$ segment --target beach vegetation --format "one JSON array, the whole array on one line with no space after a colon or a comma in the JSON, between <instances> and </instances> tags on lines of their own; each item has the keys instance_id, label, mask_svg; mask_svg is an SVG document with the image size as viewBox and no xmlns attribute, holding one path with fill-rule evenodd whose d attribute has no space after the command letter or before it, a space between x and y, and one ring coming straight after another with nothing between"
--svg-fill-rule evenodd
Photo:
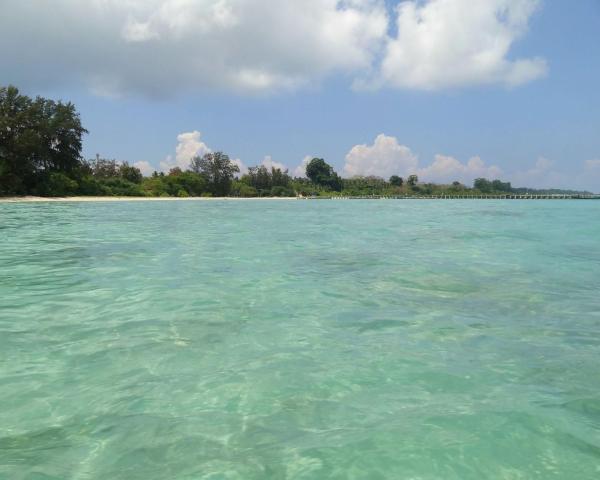
<instances>
[{"instance_id":1,"label":"beach vegetation","mask_svg":"<svg viewBox=\"0 0 600 480\"><path fill-rule=\"evenodd\" d=\"M240 171L238 165L231 161L228 155L222 152L209 152L201 157L197 156L192 159L190 166L190 171L199 175L205 179L207 186L209 192L216 196L226 196L230 195L232 183L236 174Z\"/></svg>"},{"instance_id":2,"label":"beach vegetation","mask_svg":"<svg viewBox=\"0 0 600 480\"><path fill-rule=\"evenodd\" d=\"M313 158L306 167L306 175L315 185L339 192L343 189L343 182L340 176L335 171L332 166L325 162L325 160L321 158Z\"/></svg>"},{"instance_id":3,"label":"beach vegetation","mask_svg":"<svg viewBox=\"0 0 600 480\"><path fill-rule=\"evenodd\" d=\"M72 179L81 162L82 137L87 131L82 126L79 114L72 103L52 100L41 97L31 98L21 94L15 86L0 87L0 195L44 194L53 186L64 189L70 190L73 185L62 176ZM64 176L51 175L58 172Z\"/></svg>"},{"instance_id":4,"label":"beach vegetation","mask_svg":"<svg viewBox=\"0 0 600 480\"><path fill-rule=\"evenodd\" d=\"M404 181L402 177L395 175L394 175L390 177L389 181L390 185L397 187L402 187Z\"/></svg>"},{"instance_id":5,"label":"beach vegetation","mask_svg":"<svg viewBox=\"0 0 600 480\"><path fill-rule=\"evenodd\" d=\"M98 153L94 159L84 160L82 156L82 140L87 131L82 125L79 114L72 103L22 95L15 86L0 87L0 196L38 195L43 196L67 196L82 195L93 196L218 197L222 196L249 197L414 196L424 195L443 196L522 194L574 194L587 192L556 190L534 190L526 188L513 188L511 183L496 179L476 178L471 188L456 180L449 185L420 182L416 173L406 176L392 175L388 180L375 176L355 176L343 179L323 158L314 157L306 167L305 176L293 178L288 171L274 166L260 165L249 168L247 172L240 176L240 168L226 153L219 151L193 157L187 169L177 166L170 169L168 173L155 171L152 175L145 177L140 169L126 162L101 157Z\"/></svg>"}]
</instances>

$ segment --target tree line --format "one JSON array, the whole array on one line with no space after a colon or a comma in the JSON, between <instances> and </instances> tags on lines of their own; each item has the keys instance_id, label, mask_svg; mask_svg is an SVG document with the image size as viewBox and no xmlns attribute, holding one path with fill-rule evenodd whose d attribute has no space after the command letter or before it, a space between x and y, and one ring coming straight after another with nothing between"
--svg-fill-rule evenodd
<instances>
[{"instance_id":1,"label":"tree line","mask_svg":"<svg viewBox=\"0 0 600 480\"><path fill-rule=\"evenodd\" d=\"M54 196L156 196L197 197L201 196L276 197L348 195L355 196L382 195L446 195L470 193L494 194L515 192L511 184L500 180L476 179L471 189L457 181L447 185L420 182L416 174L405 178L395 175L386 180L375 176L343 178L322 158L313 158L306 167L306 177L292 178L287 170L262 165L251 167L241 176L239 168L224 152L212 152L193 158L187 169L173 168L168 172L155 172L146 178L139 169L125 162L102 158L98 154L95 159L85 160L81 156L83 135L87 132L74 105L41 97L32 98L21 94L15 86L0 87L0 196L25 195Z\"/></svg>"}]
</instances>

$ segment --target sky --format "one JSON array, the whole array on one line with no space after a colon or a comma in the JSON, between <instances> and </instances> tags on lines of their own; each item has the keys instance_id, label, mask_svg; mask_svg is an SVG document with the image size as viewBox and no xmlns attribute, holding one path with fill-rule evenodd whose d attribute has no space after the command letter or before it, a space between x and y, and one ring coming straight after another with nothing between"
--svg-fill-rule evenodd
<instances>
[{"instance_id":1,"label":"sky","mask_svg":"<svg viewBox=\"0 0 600 480\"><path fill-rule=\"evenodd\" d=\"M326 159L342 176L367 175L387 176L418 174L422 181L471 183L478 176L511 181L514 186L573 188L600 191L600 0L425 0L403 1L365 0L53 0L0 0L0 85L14 84L24 93L71 101L76 105L89 132L84 141L84 157L99 155L137 165L145 173L187 165L194 155L223 150L242 168L262 164L286 168L294 175L303 175L303 165L314 156Z\"/></svg>"}]
</instances>

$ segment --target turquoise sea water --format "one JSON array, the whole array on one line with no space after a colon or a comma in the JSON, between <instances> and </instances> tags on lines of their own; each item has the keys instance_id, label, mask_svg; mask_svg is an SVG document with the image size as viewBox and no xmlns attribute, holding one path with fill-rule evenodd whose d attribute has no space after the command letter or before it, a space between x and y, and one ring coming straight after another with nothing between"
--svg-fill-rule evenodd
<instances>
[{"instance_id":1,"label":"turquoise sea water","mask_svg":"<svg viewBox=\"0 0 600 480\"><path fill-rule=\"evenodd\" d=\"M423 201L271 201L0 204L0 478L5 479L536 479L600 479L600 201Z\"/></svg>"}]
</instances>

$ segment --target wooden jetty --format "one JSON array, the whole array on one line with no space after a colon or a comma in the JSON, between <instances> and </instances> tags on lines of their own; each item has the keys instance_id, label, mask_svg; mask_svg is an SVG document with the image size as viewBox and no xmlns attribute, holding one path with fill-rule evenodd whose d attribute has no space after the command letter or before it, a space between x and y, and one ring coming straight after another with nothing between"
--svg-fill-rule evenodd
<instances>
[{"instance_id":1,"label":"wooden jetty","mask_svg":"<svg viewBox=\"0 0 600 480\"><path fill-rule=\"evenodd\" d=\"M362 196L315 196L299 197L300 199L311 200L433 200L431 199L440 200L502 200L600 200L600 195L590 195L576 194L572 195L564 194L554 194L550 195L536 194L524 194L480 195L465 195L457 194L455 195L409 195L387 196L378 195Z\"/></svg>"}]
</instances>

